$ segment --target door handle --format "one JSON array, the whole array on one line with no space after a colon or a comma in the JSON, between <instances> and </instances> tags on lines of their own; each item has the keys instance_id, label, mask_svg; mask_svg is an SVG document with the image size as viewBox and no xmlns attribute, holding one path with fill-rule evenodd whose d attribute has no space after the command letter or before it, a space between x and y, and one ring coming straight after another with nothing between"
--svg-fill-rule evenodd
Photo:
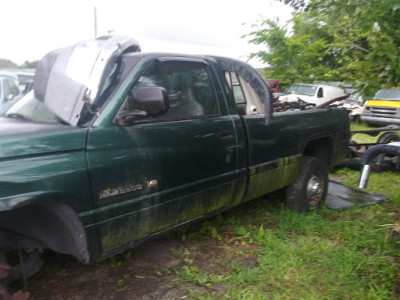
<instances>
[{"instance_id":1,"label":"door handle","mask_svg":"<svg viewBox=\"0 0 400 300\"><path fill-rule=\"evenodd\" d=\"M232 139L233 139L233 134L231 130L225 130L221 131L217 134L218 138L224 141L226 141Z\"/></svg>"}]
</instances>

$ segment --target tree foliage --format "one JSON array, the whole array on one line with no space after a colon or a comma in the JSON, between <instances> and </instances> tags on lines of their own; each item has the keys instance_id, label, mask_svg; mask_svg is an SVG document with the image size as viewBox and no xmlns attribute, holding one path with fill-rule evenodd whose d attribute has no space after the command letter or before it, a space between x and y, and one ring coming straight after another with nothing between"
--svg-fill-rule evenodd
<instances>
[{"instance_id":1,"label":"tree foliage","mask_svg":"<svg viewBox=\"0 0 400 300\"><path fill-rule=\"evenodd\" d=\"M25 61L23 64L19 65L18 65L12 61L7 59L4 59L0 58L0 69L9 69L24 68L28 68L35 69L37 66L39 62L40 61Z\"/></svg>"},{"instance_id":2,"label":"tree foliage","mask_svg":"<svg viewBox=\"0 0 400 300\"><path fill-rule=\"evenodd\" d=\"M280 0L296 9L288 25L282 26L273 20L265 20L255 26L255 30L248 35L252 44L266 45L266 50L251 54L270 65L265 70L265 77L280 78L284 84L290 84L294 82L312 82L317 80L332 81L344 81L359 85L365 94L369 95L382 86L400 86L400 3L396 0L312 0L308 1L298 0Z\"/></svg>"},{"instance_id":3,"label":"tree foliage","mask_svg":"<svg viewBox=\"0 0 400 300\"><path fill-rule=\"evenodd\" d=\"M20 64L19 68L28 68L35 69L37 66L39 62L38 60L34 61L25 61L21 66Z\"/></svg>"},{"instance_id":4,"label":"tree foliage","mask_svg":"<svg viewBox=\"0 0 400 300\"><path fill-rule=\"evenodd\" d=\"M17 64L16 64L10 60L6 59L1 59L0 57L0 68L16 68L17 66Z\"/></svg>"}]
</instances>

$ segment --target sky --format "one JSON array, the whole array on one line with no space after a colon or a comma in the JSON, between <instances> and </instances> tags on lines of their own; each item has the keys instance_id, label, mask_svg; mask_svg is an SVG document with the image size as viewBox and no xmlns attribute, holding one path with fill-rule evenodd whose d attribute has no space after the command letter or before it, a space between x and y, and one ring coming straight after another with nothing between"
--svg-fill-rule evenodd
<instances>
[{"instance_id":1,"label":"sky","mask_svg":"<svg viewBox=\"0 0 400 300\"><path fill-rule=\"evenodd\" d=\"M282 25L291 18L291 9L280 2L272 0L247 0L243 1L233 0L147 0L143 1L127 0L0 0L0 10L2 14L0 21L0 35L2 39L0 47L0 58L8 59L18 64L28 61L40 60L45 54L53 50L95 37L95 10L97 17L97 37L109 33L130 36L138 41L143 52L164 52L198 54L205 54L225 56L247 61L250 53L263 48L258 46L252 45L242 36L252 31L252 25L259 23L261 20L278 18ZM256 68L264 65L255 59L248 62Z\"/></svg>"}]
</instances>

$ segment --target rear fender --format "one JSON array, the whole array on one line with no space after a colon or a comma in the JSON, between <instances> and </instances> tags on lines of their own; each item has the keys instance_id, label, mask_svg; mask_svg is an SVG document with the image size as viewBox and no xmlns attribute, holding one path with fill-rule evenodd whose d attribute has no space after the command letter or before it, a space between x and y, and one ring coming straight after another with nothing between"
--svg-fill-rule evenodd
<instances>
[{"instance_id":1,"label":"rear fender","mask_svg":"<svg viewBox=\"0 0 400 300\"><path fill-rule=\"evenodd\" d=\"M325 162L327 166L331 166L334 161L333 152L334 154L333 142L331 138L327 137L323 138L321 138L311 141L305 146L303 154L305 156L311 156L316 157L320 159Z\"/></svg>"}]
</instances>

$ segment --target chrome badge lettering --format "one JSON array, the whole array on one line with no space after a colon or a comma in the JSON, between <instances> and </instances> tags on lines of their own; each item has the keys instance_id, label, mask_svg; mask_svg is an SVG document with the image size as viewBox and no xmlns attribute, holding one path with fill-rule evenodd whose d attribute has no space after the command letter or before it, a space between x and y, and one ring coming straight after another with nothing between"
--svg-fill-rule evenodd
<instances>
[{"instance_id":1,"label":"chrome badge lettering","mask_svg":"<svg viewBox=\"0 0 400 300\"><path fill-rule=\"evenodd\" d=\"M148 182L147 180L147 184L146 187L149 188L154 187L158 185L158 181L156 180L149 180Z\"/></svg>"},{"instance_id":2,"label":"chrome badge lettering","mask_svg":"<svg viewBox=\"0 0 400 300\"><path fill-rule=\"evenodd\" d=\"M137 185L131 185L117 188L113 189L109 189L102 191L99 195L99 199L103 199L115 196L132 192L141 190L144 187L140 184L135 184Z\"/></svg>"}]
</instances>

